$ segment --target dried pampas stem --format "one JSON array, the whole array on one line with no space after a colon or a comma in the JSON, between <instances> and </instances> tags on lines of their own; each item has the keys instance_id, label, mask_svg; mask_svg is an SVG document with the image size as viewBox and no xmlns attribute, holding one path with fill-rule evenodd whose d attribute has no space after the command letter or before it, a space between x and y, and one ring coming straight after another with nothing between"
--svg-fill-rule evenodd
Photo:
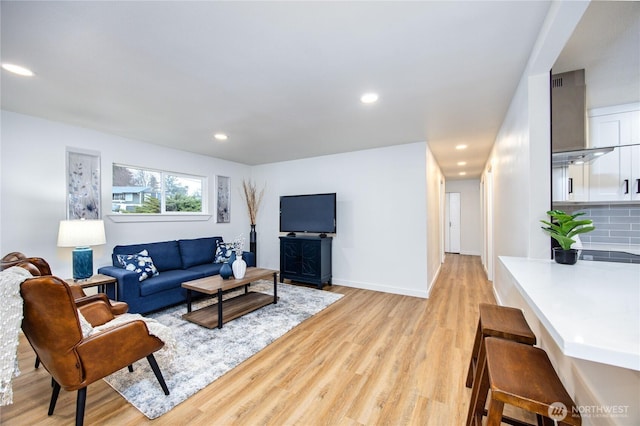
<instances>
[{"instance_id":1,"label":"dried pampas stem","mask_svg":"<svg viewBox=\"0 0 640 426\"><path fill-rule=\"evenodd\" d=\"M250 219L251 225L255 225L257 215L264 193L265 188L263 187L259 194L255 183L248 181L243 180L242 184L245 198Z\"/></svg>"}]
</instances>

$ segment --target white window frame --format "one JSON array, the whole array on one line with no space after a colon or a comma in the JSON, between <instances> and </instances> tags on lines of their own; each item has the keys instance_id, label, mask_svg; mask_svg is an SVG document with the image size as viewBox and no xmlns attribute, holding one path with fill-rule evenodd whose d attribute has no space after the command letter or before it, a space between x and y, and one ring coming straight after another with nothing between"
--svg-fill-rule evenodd
<instances>
[{"instance_id":1,"label":"white window frame","mask_svg":"<svg viewBox=\"0 0 640 426\"><path fill-rule=\"evenodd\" d=\"M184 173L118 163L112 163L116 166L146 171L160 174L160 193L161 191L160 202L161 205L159 213L116 213L112 212L107 216L114 222L144 222L205 221L210 219L212 215L209 212L209 203L208 178L204 176L195 175ZM167 176L181 177L188 179L199 180L201 184L201 212L166 212L166 203L165 180ZM113 187L113 175L112 177L111 187Z\"/></svg>"}]
</instances>

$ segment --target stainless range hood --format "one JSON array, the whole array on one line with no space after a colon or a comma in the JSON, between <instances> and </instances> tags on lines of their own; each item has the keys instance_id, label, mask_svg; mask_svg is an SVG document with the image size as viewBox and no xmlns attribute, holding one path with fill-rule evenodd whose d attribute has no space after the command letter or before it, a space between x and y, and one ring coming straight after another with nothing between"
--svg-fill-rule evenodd
<instances>
[{"instance_id":1,"label":"stainless range hood","mask_svg":"<svg viewBox=\"0 0 640 426\"><path fill-rule=\"evenodd\" d=\"M585 149L579 150L556 152L552 153L552 167L558 167L570 165L576 165L589 163L601 156L614 150L614 147L605 147L601 148Z\"/></svg>"},{"instance_id":2,"label":"stainless range hood","mask_svg":"<svg viewBox=\"0 0 640 426\"><path fill-rule=\"evenodd\" d=\"M587 163L613 150L614 147L589 149L586 138L586 98L585 69L551 75L551 100L552 166L557 167Z\"/></svg>"}]
</instances>

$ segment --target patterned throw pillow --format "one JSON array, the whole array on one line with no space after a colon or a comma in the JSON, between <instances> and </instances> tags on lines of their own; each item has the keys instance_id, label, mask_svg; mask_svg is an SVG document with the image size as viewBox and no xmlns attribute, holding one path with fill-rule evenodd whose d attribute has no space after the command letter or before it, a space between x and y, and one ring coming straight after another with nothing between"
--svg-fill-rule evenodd
<instances>
[{"instance_id":1,"label":"patterned throw pillow","mask_svg":"<svg viewBox=\"0 0 640 426\"><path fill-rule=\"evenodd\" d=\"M216 250L214 258L214 263L224 263L229 261L233 252L233 245L225 243L221 241L218 241Z\"/></svg>"},{"instance_id":2,"label":"patterned throw pillow","mask_svg":"<svg viewBox=\"0 0 640 426\"><path fill-rule=\"evenodd\" d=\"M152 259L148 254L147 250L143 250L137 254L127 255L117 255L118 260L124 269L138 273L138 280L142 281L150 277L160 275L153 263Z\"/></svg>"}]
</instances>

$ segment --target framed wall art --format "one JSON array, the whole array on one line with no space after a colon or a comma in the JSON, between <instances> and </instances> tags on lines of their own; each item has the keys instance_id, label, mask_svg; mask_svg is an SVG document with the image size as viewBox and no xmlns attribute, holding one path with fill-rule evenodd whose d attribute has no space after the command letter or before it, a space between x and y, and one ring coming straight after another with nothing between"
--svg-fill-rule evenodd
<instances>
[{"instance_id":1,"label":"framed wall art","mask_svg":"<svg viewBox=\"0 0 640 426\"><path fill-rule=\"evenodd\" d=\"M217 190L216 207L216 223L230 223L230 178L223 176L216 176L216 186Z\"/></svg>"},{"instance_id":2,"label":"framed wall art","mask_svg":"<svg viewBox=\"0 0 640 426\"><path fill-rule=\"evenodd\" d=\"M101 189L100 166L100 153L98 152L67 149L66 168L67 200L67 219L100 219L101 210Z\"/></svg>"}]
</instances>

